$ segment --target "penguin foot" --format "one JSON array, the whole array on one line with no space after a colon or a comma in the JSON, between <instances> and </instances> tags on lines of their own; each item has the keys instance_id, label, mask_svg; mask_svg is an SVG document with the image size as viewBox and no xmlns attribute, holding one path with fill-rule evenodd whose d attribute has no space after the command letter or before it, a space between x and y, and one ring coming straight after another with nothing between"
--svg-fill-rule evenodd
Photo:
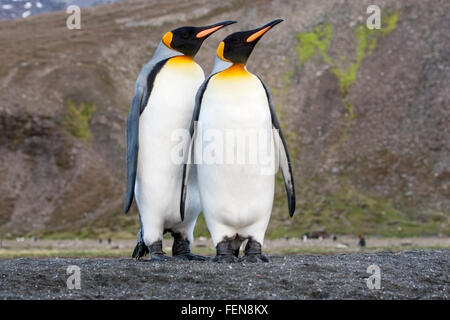
<instances>
[{"instance_id":1,"label":"penguin foot","mask_svg":"<svg viewBox=\"0 0 450 320\"><path fill-rule=\"evenodd\" d=\"M174 238L174 240L172 248L172 254L174 258L182 260L186 260L192 261L190 260L201 261L205 261L208 259L207 258L199 255L193 254L190 251L190 244L189 240L185 238L179 233L171 232L173 233L171 233Z\"/></svg>"},{"instance_id":2,"label":"penguin foot","mask_svg":"<svg viewBox=\"0 0 450 320\"><path fill-rule=\"evenodd\" d=\"M240 258L240 261L243 262L257 263L258 262L270 262L269 258L265 255L262 254L262 247L260 243L250 238L247 243L244 252L244 256Z\"/></svg>"},{"instance_id":3,"label":"penguin foot","mask_svg":"<svg viewBox=\"0 0 450 320\"><path fill-rule=\"evenodd\" d=\"M177 255L173 255L173 258L176 259L187 261L208 261L209 259L209 258L191 253L190 252L188 253Z\"/></svg>"},{"instance_id":4,"label":"penguin foot","mask_svg":"<svg viewBox=\"0 0 450 320\"><path fill-rule=\"evenodd\" d=\"M132 254L132 258L134 258L138 260L143 257L149 254L149 250L147 246L145 244L143 238L142 232L142 228L141 228L137 235L137 244Z\"/></svg>"},{"instance_id":5,"label":"penguin foot","mask_svg":"<svg viewBox=\"0 0 450 320\"><path fill-rule=\"evenodd\" d=\"M172 260L172 258L167 256L166 255L163 251L162 248L162 240L159 240L149 245L148 247L150 254L150 260L153 261L165 261Z\"/></svg>"},{"instance_id":6,"label":"penguin foot","mask_svg":"<svg viewBox=\"0 0 450 320\"><path fill-rule=\"evenodd\" d=\"M221 263L235 263L239 262L239 258L237 257L233 254L229 255L216 255L212 260L212 262Z\"/></svg>"},{"instance_id":7,"label":"penguin foot","mask_svg":"<svg viewBox=\"0 0 450 320\"><path fill-rule=\"evenodd\" d=\"M265 263L270 262L269 258L266 255L262 254L257 254L255 255L248 255L242 256L239 260L240 262L244 262L255 263L263 262Z\"/></svg>"},{"instance_id":8,"label":"penguin foot","mask_svg":"<svg viewBox=\"0 0 450 320\"><path fill-rule=\"evenodd\" d=\"M234 263L239 262L239 258L238 257L239 253L239 249L240 243L235 240L238 238L225 238L225 239L217 244L216 249L216 255L212 260L212 262L225 263Z\"/></svg>"},{"instance_id":9,"label":"penguin foot","mask_svg":"<svg viewBox=\"0 0 450 320\"><path fill-rule=\"evenodd\" d=\"M164 254L155 254L151 253L150 256L150 260L152 261L163 262L173 260L173 258Z\"/></svg>"}]
</instances>

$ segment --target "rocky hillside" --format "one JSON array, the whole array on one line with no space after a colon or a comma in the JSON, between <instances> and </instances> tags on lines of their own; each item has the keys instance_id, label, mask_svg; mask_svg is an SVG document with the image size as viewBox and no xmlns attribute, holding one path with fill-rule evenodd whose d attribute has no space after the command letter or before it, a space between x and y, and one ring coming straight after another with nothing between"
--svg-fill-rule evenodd
<instances>
[{"instance_id":1,"label":"rocky hillside","mask_svg":"<svg viewBox=\"0 0 450 320\"><path fill-rule=\"evenodd\" d=\"M33 232L76 232L80 235L118 231L124 236L136 233L138 220L135 207L127 218L121 213L124 191L125 123L136 78L142 66L151 56L160 38L166 31L181 25L203 25L234 18L240 22L218 32L205 42L196 59L209 73L217 43L230 32L252 28L278 17L286 20L263 38L250 58L248 69L262 77L270 87L292 151L299 209L293 219L288 218L286 202L280 176L269 235L276 237L324 229L339 233L367 233L387 235L449 234L450 196L450 33L450 3L444 0L378 1L382 11L382 29L370 31L365 26L367 1L255 1L185 0L171 1L169 5L159 0L124 2L84 9L81 13L81 30L67 30L65 12L43 14L21 19L0 22L0 191L0 237ZM199 234L205 228L200 224Z\"/></svg>"}]
</instances>

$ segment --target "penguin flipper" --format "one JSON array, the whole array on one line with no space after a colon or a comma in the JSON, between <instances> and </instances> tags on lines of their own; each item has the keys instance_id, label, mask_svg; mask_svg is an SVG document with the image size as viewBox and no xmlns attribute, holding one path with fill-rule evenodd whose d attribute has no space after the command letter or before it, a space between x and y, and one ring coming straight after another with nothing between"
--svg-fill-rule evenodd
<instances>
[{"instance_id":1,"label":"penguin flipper","mask_svg":"<svg viewBox=\"0 0 450 320\"><path fill-rule=\"evenodd\" d=\"M275 139L275 146L278 146L277 150L280 150L279 155L279 161L285 185L287 195L289 211L290 216L292 217L294 213L296 204L295 188L291 164L289 152L286 140L285 139L277 116L275 110L272 100L271 94L268 88L262 80L262 79L258 77L262 84L265 90L268 100L272 121L272 125L276 130L277 135L279 139ZM281 140L281 144L278 142Z\"/></svg>"},{"instance_id":2,"label":"penguin flipper","mask_svg":"<svg viewBox=\"0 0 450 320\"><path fill-rule=\"evenodd\" d=\"M188 164L189 160L187 159L192 159L192 153L194 142L194 137L195 136L191 135L191 139L189 147L187 153L188 154L183 165L183 169L182 182L180 200L180 217L182 221L184 221L185 211L185 206L187 190L187 186L189 175L190 169L190 165Z\"/></svg>"},{"instance_id":3,"label":"penguin flipper","mask_svg":"<svg viewBox=\"0 0 450 320\"><path fill-rule=\"evenodd\" d=\"M194 162L193 159L194 144L196 132L196 124L199 118L200 113L201 109L201 105L204 93L206 90L208 83L211 78L216 73L213 73L204 81L198 90L196 96L195 101L195 105L190 125L190 134L191 140L189 148L187 153L185 156L185 160L183 166L183 171L181 191L180 200L180 216L182 221L184 220L185 212L186 199L187 189L189 174L190 165Z\"/></svg>"},{"instance_id":4,"label":"penguin flipper","mask_svg":"<svg viewBox=\"0 0 450 320\"><path fill-rule=\"evenodd\" d=\"M139 117L145 109L151 93L156 76L164 65L170 58L169 58L156 62L150 61L141 71L137 79L135 93L131 103L130 113L128 117L126 133L127 137L127 147L126 162L127 170L126 193L124 212L127 213L131 206L134 196L134 191L137 169L138 148L139 128Z\"/></svg>"},{"instance_id":5,"label":"penguin flipper","mask_svg":"<svg viewBox=\"0 0 450 320\"><path fill-rule=\"evenodd\" d=\"M139 124L140 111L145 89L137 84L135 94L132 101L129 115L127 121L127 126L126 133L127 141L126 164L127 168L126 189L126 195L124 208L124 212L128 213L134 197L134 189L136 177L137 167L138 146Z\"/></svg>"}]
</instances>

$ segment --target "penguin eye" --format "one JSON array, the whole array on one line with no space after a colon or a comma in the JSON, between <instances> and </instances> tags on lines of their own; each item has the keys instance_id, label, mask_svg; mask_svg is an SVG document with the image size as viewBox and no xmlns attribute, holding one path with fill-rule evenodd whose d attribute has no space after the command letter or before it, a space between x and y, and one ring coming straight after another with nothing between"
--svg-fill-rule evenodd
<instances>
[{"instance_id":1,"label":"penguin eye","mask_svg":"<svg viewBox=\"0 0 450 320\"><path fill-rule=\"evenodd\" d=\"M189 32L183 32L181 35L182 38L184 39L188 39L190 36Z\"/></svg>"}]
</instances>

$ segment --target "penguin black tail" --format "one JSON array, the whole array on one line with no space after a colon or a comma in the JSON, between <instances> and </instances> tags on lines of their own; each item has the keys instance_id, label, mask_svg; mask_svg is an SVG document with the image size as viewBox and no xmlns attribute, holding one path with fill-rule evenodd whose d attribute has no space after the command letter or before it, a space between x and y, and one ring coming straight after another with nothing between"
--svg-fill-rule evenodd
<instances>
[{"instance_id":1,"label":"penguin black tail","mask_svg":"<svg viewBox=\"0 0 450 320\"><path fill-rule=\"evenodd\" d=\"M138 260L139 259L149 254L149 251L146 245L145 247L145 244L142 244L138 243L135 248L132 254L132 257Z\"/></svg>"},{"instance_id":2,"label":"penguin black tail","mask_svg":"<svg viewBox=\"0 0 450 320\"><path fill-rule=\"evenodd\" d=\"M149 250L145 243L143 239L142 230L142 228L141 228L137 236L137 244L132 254L132 258L139 259L149 254Z\"/></svg>"}]
</instances>

